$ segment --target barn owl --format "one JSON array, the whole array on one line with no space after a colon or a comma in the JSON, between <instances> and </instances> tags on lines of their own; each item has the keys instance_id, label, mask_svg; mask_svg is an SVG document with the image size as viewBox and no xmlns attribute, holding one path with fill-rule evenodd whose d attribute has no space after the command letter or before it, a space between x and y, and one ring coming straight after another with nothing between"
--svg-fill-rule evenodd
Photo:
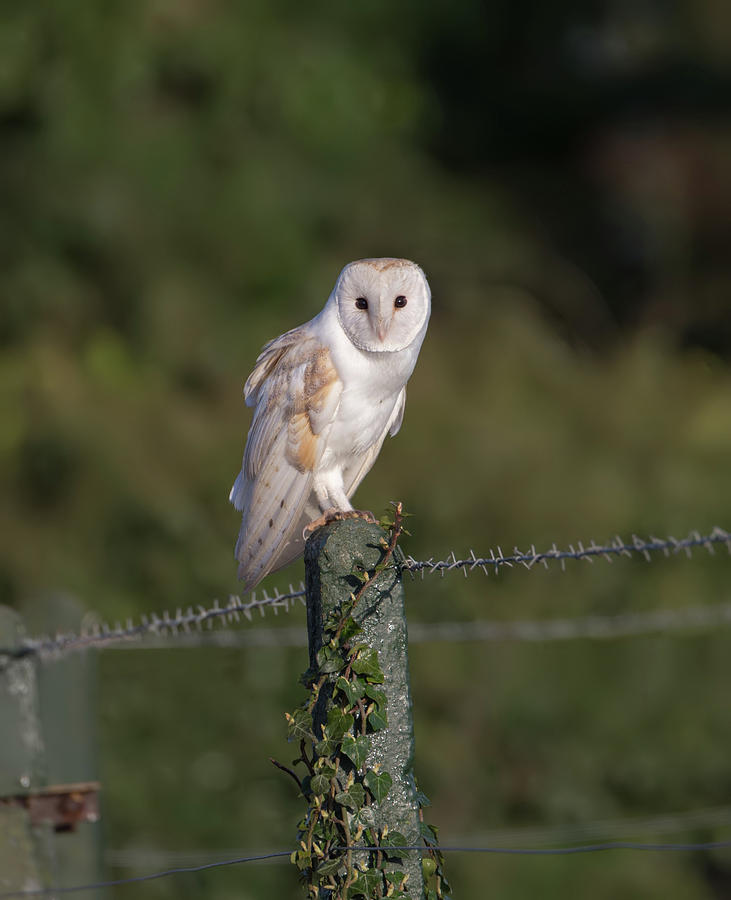
<instances>
[{"instance_id":1,"label":"barn owl","mask_svg":"<svg viewBox=\"0 0 731 900\"><path fill-rule=\"evenodd\" d=\"M304 549L304 528L321 513L326 517L354 511L349 499L372 466L387 434L396 435L402 423L405 403L405 386L413 371L430 316L430 288L421 268L409 260L389 258L355 260L344 267L322 311L316 317L265 345L244 387L245 402L254 409L241 469L230 492L230 500L243 517L236 547L239 577L244 583L244 590L253 588L264 576L294 560Z\"/></svg>"}]
</instances>

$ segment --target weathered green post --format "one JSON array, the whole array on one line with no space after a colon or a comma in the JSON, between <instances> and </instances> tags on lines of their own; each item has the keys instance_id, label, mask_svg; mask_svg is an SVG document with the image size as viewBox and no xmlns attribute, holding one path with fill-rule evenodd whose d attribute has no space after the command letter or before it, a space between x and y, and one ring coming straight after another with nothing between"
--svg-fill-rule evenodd
<instances>
[{"instance_id":1,"label":"weathered green post","mask_svg":"<svg viewBox=\"0 0 731 900\"><path fill-rule=\"evenodd\" d=\"M360 731L367 737L365 761L359 769L366 772L365 782L379 793L376 780L381 772L390 776L390 785L384 796L371 806L374 828L369 834L399 833L407 846L421 845L419 805L413 771L414 739L408 664L408 643L401 572L393 563L395 539L389 553L389 534L378 525L361 518L350 518L336 521L318 529L308 540L305 552L310 671L328 671L327 661L323 664L322 647L333 639L326 625L351 608L353 598L358 598L350 613L361 630L350 640L350 646L360 647L357 658L344 673L350 677L357 670L367 682L367 662L374 659L380 670L375 685L366 686L366 695L358 699L357 679L353 695L355 704L380 711L379 690L385 695L382 713L387 725L370 733L363 718L344 737L343 751L356 746ZM314 735L318 736L333 723L331 697L343 680L343 672L336 669L323 683L312 711ZM409 876L403 888L409 897L424 897L424 886L420 852L405 852L398 862L384 865L383 869L398 869ZM368 829L356 843L368 845ZM367 854L354 853L355 864ZM387 556L392 564L379 569ZM360 822L369 821L361 809ZM357 749L350 752L351 759L357 757ZM335 896L323 890L319 896Z\"/></svg>"},{"instance_id":2,"label":"weathered green post","mask_svg":"<svg viewBox=\"0 0 731 900\"><path fill-rule=\"evenodd\" d=\"M28 810L3 799L38 788L42 781L44 748L39 717L36 660L32 655L18 659L11 657L10 651L19 646L24 635L22 620L14 610L0 605L0 892L41 889L47 885L50 850L50 834L45 830L33 827Z\"/></svg>"},{"instance_id":3,"label":"weathered green post","mask_svg":"<svg viewBox=\"0 0 731 900\"><path fill-rule=\"evenodd\" d=\"M89 697L88 656L55 663L53 674L40 668L37 654L24 648L25 629L19 613L0 605L0 892L40 890L61 879L77 883L93 881L97 874L97 834L75 828L79 823L98 821L98 783L86 780L69 783L69 778L87 777L91 764L91 730ZM47 618L58 617L75 604L58 597ZM44 600L36 604L43 612ZM55 784L46 784L50 775ZM58 784L59 775L67 782ZM56 843L55 833L63 834Z\"/></svg>"}]
</instances>

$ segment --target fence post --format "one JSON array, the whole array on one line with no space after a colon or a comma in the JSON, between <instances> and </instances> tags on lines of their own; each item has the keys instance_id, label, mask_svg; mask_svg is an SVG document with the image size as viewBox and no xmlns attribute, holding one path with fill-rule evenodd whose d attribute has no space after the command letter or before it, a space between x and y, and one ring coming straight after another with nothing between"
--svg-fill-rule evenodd
<instances>
[{"instance_id":1,"label":"fence post","mask_svg":"<svg viewBox=\"0 0 731 900\"><path fill-rule=\"evenodd\" d=\"M363 630L354 640L376 651L384 679L378 686L386 695L387 727L371 735L364 767L391 774L392 784L386 796L373 807L376 828L402 833L408 845L421 845L419 806L413 771L414 742L403 584L398 567L390 566L375 575L366 588L353 611L353 617ZM333 522L316 530L307 542L305 553L309 650L311 670L317 668L317 655L323 644L323 625L330 614L337 611L362 587L357 572L372 573L384 557L388 535L380 526L361 519L346 519ZM405 855L397 868L408 875L408 896L422 898L424 893L421 857L417 851ZM313 712L315 735L319 734L327 714L328 697L332 694L332 687L323 690Z\"/></svg>"},{"instance_id":2,"label":"fence post","mask_svg":"<svg viewBox=\"0 0 731 900\"><path fill-rule=\"evenodd\" d=\"M50 835L47 828L33 828L28 810L3 800L39 787L43 774L44 747L38 710L38 696L36 662L33 656L13 660L6 652L18 646L24 634L21 617L12 609L0 605L0 891L41 889L47 885L50 850Z\"/></svg>"},{"instance_id":3,"label":"fence post","mask_svg":"<svg viewBox=\"0 0 731 900\"><path fill-rule=\"evenodd\" d=\"M53 877L58 884L82 884L99 880L102 867L101 828L89 826L98 819L97 784L91 780L97 775L95 714L98 654L95 650L62 656L38 667L38 681L42 729L45 748L45 774L50 785L69 789L70 795L62 804L69 812L74 809L78 812L77 824L71 830L61 829L55 842ZM33 620L38 621L38 628L46 627L63 633L72 629L81 621L85 611L78 599L69 594L56 592L33 599L32 620L29 611L26 615L29 629L34 630ZM87 890L81 900L92 900L100 896L100 892ZM78 805L83 797L83 806Z\"/></svg>"}]
</instances>

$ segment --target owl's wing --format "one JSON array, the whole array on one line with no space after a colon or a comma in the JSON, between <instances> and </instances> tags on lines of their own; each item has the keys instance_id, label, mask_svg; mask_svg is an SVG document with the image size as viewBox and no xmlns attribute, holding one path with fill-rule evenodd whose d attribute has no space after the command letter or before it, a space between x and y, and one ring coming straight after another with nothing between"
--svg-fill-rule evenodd
<instances>
[{"instance_id":1,"label":"owl's wing","mask_svg":"<svg viewBox=\"0 0 731 900\"><path fill-rule=\"evenodd\" d=\"M312 490L312 472L323 451L327 435L340 401L342 385L329 353L306 324L265 345L245 386L245 400L254 410L241 470L231 491L230 500L242 513L242 523L236 547L240 578L244 583L243 590L250 589L269 572L288 563L302 552L302 534L297 528Z\"/></svg>"}]
</instances>

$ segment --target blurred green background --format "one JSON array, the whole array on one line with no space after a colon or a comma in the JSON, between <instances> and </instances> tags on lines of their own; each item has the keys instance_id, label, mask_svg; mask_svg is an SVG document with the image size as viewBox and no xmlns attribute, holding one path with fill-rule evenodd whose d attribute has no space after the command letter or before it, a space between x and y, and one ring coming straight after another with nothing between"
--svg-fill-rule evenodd
<instances>
[{"instance_id":1,"label":"blurred green background","mask_svg":"<svg viewBox=\"0 0 731 900\"><path fill-rule=\"evenodd\" d=\"M263 342L319 312L343 263L362 256L407 256L422 264L432 284L435 312L410 389L405 423L355 497L359 506L377 511L399 498L414 515L404 549L416 557L607 539L616 534L682 534L728 525L731 490L731 116L731 11L718 0L375 2L358 4L166 0L84 3L50 0L42 4L4 2L0 35L0 601L21 608L33 632L70 624L60 593L78 598L78 611L107 621L224 598L236 588L233 552L239 517L227 502L249 424L240 389ZM544 829L554 842L583 825L731 807L731 632L548 644L418 644L411 651L418 775L445 843L486 843L498 832ZM172 861L291 847L301 803L267 757L288 760L283 713L298 703L305 649L172 649L104 651L94 663L97 772L104 785L103 840L108 877L140 874ZM729 601L726 552L645 564L638 560L417 582L406 586L411 621L570 617ZM717 853L537 858L451 856L447 862L457 898L613 897L691 899L731 897L731 854ZM109 891L109 896L247 898L302 896L292 866L243 866ZM731 812L718 825L671 831L629 824L611 837L707 841L731 837ZM283 589L302 577L302 562L266 581ZM303 609L259 624L305 625Z\"/></svg>"}]
</instances>

